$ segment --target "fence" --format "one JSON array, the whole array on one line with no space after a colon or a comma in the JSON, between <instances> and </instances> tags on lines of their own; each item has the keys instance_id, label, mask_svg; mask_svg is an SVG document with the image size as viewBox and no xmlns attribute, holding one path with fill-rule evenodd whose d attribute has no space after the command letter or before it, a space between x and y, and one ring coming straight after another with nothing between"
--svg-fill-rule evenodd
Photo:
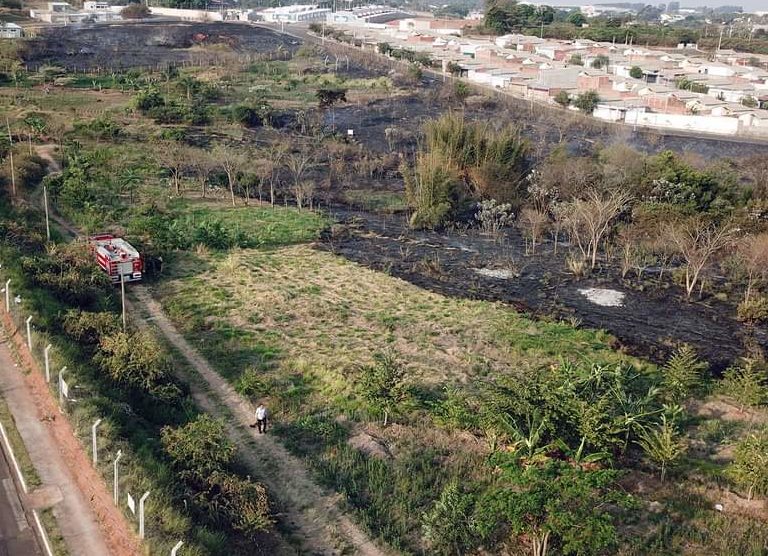
<instances>
[{"instance_id":1,"label":"fence","mask_svg":"<svg viewBox=\"0 0 768 556\"><path fill-rule=\"evenodd\" d=\"M65 363L70 363L47 334L36 327L36 320L42 317L31 313L21 288L13 288L18 285L6 270L6 265L0 265L0 310L7 315L6 327L10 336L18 334L21 339L17 346L23 355L30 355L33 364L31 371L41 373L45 380L52 398L58 401L59 411L69 418L75 437L79 441L82 452L91 451L92 466L105 482L111 475L114 503L119 506L124 501L123 514L135 520L139 539L146 539L145 506L150 494L149 490L144 491L144 484L121 476L120 463L124 456L128 458L134 456L126 444L98 433L102 419L84 411L78 414L75 409L90 393L78 384L76 369L67 367ZM35 520L41 531L41 536L44 546L49 547L48 538L35 511ZM100 453L112 448L113 457L100 459ZM171 549L171 554L177 554L184 542L180 541ZM129 489L141 494L137 502Z\"/></svg>"}]
</instances>

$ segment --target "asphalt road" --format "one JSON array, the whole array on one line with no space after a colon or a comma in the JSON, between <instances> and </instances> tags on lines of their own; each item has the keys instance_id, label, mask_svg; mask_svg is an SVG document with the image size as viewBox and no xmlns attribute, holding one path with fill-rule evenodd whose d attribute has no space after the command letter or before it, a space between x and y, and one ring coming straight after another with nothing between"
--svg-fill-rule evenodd
<instances>
[{"instance_id":1,"label":"asphalt road","mask_svg":"<svg viewBox=\"0 0 768 556\"><path fill-rule=\"evenodd\" d=\"M0 556L37 556L43 554L39 546L33 529L33 525L28 518L22 507L20 497L11 474L11 469L4 453L0 450Z\"/></svg>"}]
</instances>

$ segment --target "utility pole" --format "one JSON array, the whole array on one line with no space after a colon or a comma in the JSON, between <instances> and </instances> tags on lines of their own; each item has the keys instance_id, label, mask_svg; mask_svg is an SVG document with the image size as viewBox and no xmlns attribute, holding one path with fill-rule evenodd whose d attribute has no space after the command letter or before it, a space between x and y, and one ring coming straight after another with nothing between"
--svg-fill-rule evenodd
<instances>
[{"instance_id":1,"label":"utility pole","mask_svg":"<svg viewBox=\"0 0 768 556\"><path fill-rule=\"evenodd\" d=\"M724 29L722 28L721 27L716 53L719 53L721 49L721 47L723 36Z\"/></svg>"},{"instance_id":2,"label":"utility pole","mask_svg":"<svg viewBox=\"0 0 768 556\"><path fill-rule=\"evenodd\" d=\"M126 323L126 316L125 293L125 282L124 275L121 271L121 290L122 312L122 320L123 332L125 333L127 328Z\"/></svg>"},{"instance_id":3,"label":"utility pole","mask_svg":"<svg viewBox=\"0 0 768 556\"><path fill-rule=\"evenodd\" d=\"M9 148L9 156L11 171L12 192L12 196L15 197L16 195L16 190L15 171L13 155L13 141L10 127L8 118L6 118L6 123L8 134L10 147Z\"/></svg>"},{"instance_id":4,"label":"utility pole","mask_svg":"<svg viewBox=\"0 0 768 556\"><path fill-rule=\"evenodd\" d=\"M48 196L47 195L47 186L44 185L43 188L44 206L45 212L46 232L47 240L49 243L51 240L50 230L49 217Z\"/></svg>"}]
</instances>

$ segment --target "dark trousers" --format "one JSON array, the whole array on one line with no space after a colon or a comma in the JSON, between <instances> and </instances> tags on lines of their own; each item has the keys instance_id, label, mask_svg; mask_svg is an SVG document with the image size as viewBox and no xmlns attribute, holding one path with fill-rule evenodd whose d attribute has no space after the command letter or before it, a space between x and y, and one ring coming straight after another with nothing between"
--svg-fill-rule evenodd
<instances>
[{"instance_id":1,"label":"dark trousers","mask_svg":"<svg viewBox=\"0 0 768 556\"><path fill-rule=\"evenodd\" d=\"M266 433L267 429L267 420L266 418L264 419L257 419L257 423L258 431L261 434Z\"/></svg>"}]
</instances>

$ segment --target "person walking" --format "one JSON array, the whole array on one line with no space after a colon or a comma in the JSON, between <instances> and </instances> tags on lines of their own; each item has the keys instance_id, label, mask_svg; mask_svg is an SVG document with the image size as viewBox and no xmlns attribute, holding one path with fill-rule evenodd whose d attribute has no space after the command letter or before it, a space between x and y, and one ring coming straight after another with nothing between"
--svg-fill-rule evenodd
<instances>
[{"instance_id":1,"label":"person walking","mask_svg":"<svg viewBox=\"0 0 768 556\"><path fill-rule=\"evenodd\" d=\"M252 428L258 427L259 434L264 434L267 430L267 423L268 413L266 408L263 404L259 404L255 411L256 423L252 424L251 427Z\"/></svg>"}]
</instances>

